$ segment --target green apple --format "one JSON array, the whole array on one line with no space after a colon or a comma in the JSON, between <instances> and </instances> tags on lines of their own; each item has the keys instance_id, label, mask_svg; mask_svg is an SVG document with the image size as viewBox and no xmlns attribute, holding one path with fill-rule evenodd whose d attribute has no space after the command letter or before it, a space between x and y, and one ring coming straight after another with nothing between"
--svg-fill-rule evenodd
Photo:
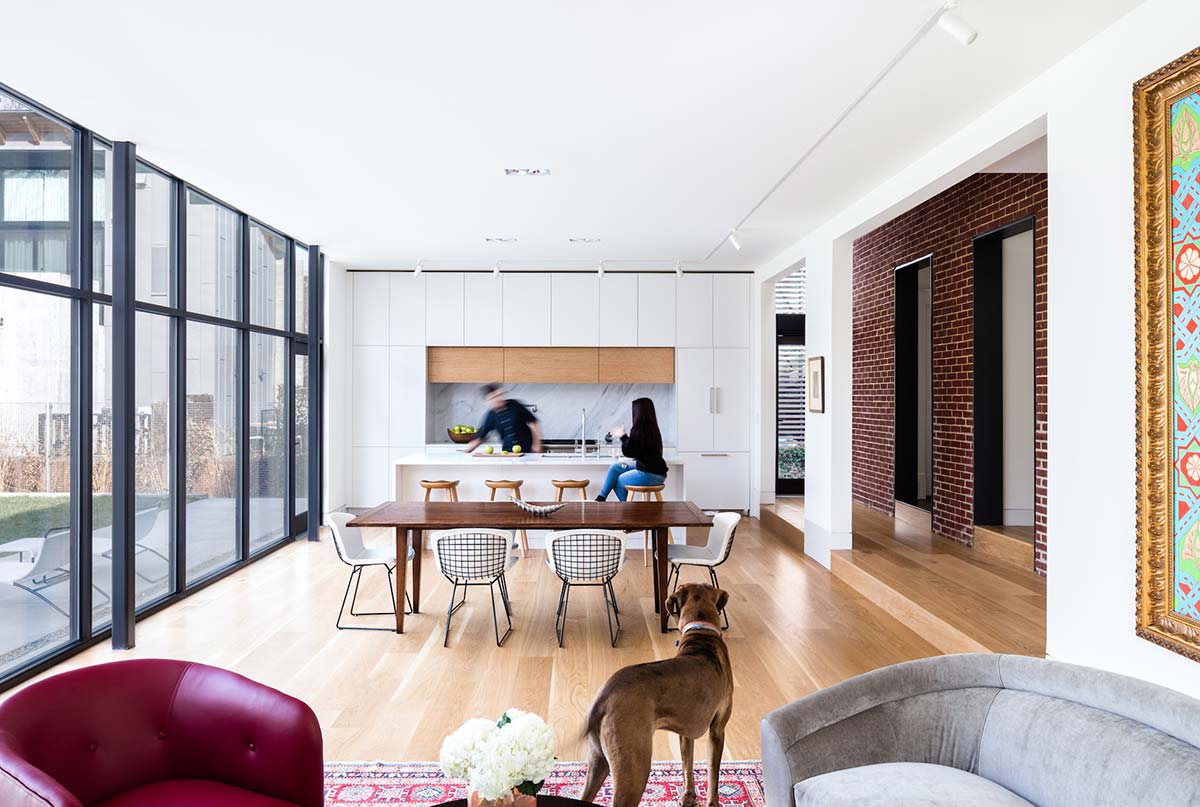
<instances>
[{"instance_id":1,"label":"green apple","mask_svg":"<svg viewBox=\"0 0 1200 807\"><path fill-rule=\"evenodd\" d=\"M494 447L489 445L484 448L484 453L487 454L492 454L494 451Z\"/></svg>"},{"instance_id":2,"label":"green apple","mask_svg":"<svg viewBox=\"0 0 1200 807\"><path fill-rule=\"evenodd\" d=\"M512 454L522 454L522 447L519 445L514 445L512 448Z\"/></svg>"}]
</instances>

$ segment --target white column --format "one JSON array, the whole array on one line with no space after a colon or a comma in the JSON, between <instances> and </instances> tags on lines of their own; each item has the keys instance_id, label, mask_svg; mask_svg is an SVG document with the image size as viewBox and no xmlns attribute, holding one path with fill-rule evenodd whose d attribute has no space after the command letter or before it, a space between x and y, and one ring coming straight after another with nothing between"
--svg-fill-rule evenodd
<instances>
[{"instance_id":1,"label":"white column","mask_svg":"<svg viewBox=\"0 0 1200 807\"><path fill-rule=\"evenodd\" d=\"M824 356L825 388L825 411L821 413L808 412L806 417L805 552L818 562L829 568L831 551L851 548L851 503L852 279L851 264L852 246L848 238L817 243L806 253L806 351L808 357Z\"/></svg>"}]
</instances>

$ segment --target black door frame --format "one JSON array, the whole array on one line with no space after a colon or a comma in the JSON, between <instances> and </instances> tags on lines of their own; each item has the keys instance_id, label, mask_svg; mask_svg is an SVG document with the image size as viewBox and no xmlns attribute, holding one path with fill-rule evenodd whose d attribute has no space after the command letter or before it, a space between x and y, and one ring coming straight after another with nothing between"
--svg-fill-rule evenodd
<instances>
[{"instance_id":1,"label":"black door frame","mask_svg":"<svg viewBox=\"0 0 1200 807\"><path fill-rule=\"evenodd\" d=\"M918 431L919 341L917 337L919 297L918 272L924 268L930 269L931 315L929 325L930 361L929 397L931 425L935 415L935 399L932 381L933 371L933 327L932 304L936 292L933 275L933 252L894 267L893 327L894 331L893 396L893 496L896 501L924 510L918 497L917 472L919 452L924 448L918 444ZM928 512L932 514L934 506L935 471L932 463L928 470L929 484ZM931 445L934 439L932 424L929 437Z\"/></svg>"},{"instance_id":2,"label":"black door frame","mask_svg":"<svg viewBox=\"0 0 1200 807\"><path fill-rule=\"evenodd\" d=\"M806 345L806 316L802 314L776 314L776 364L778 369L778 347L782 345ZM777 495L803 495L805 491L805 479L781 479L778 474L779 464L778 416L779 410L779 376L776 372L776 445L775 482ZM807 386L805 390L807 398Z\"/></svg>"}]
</instances>

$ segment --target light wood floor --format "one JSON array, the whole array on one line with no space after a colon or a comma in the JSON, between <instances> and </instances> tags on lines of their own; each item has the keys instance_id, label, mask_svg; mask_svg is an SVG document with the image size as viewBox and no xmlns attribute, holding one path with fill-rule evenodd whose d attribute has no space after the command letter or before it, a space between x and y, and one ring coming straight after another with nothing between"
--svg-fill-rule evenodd
<instances>
[{"instance_id":1,"label":"light wood floor","mask_svg":"<svg viewBox=\"0 0 1200 807\"><path fill-rule=\"evenodd\" d=\"M544 714L559 734L559 759L581 759L583 719L594 693L618 667L672 655L676 636L659 634L651 600L651 577L636 550L615 583L625 625L615 650L609 646L600 592L587 588L574 593L564 649L556 648L553 627L558 583L536 550L509 574L515 613L513 634L503 648L495 648L487 590L475 589L456 617L449 650L441 646L449 587L426 555L422 614L407 620L407 635L337 631L333 624L348 573L328 541L294 544L137 625L138 648L120 653L99 645L63 663L56 671L120 658L181 657L229 668L301 698L313 706L323 727L327 760L435 761L443 737L470 716L496 717L510 706ZM761 527L756 519L740 526L731 560L721 568L722 584L730 593L728 642L736 680L734 715L726 736L726 759L759 758L759 718L768 711L827 685L881 666L941 652L933 641L869 598ZM919 552L907 527L899 539L887 534L882 517L863 517L864 541L900 556ZM990 640L1003 628L984 606L965 612L958 628ZM359 608L378 611L390 605L381 576L365 579ZM655 759L679 758L677 740L660 732L655 742ZM977 561L952 547L953 566L961 576ZM929 566L910 557L900 562L918 571ZM984 581L998 574L984 567ZM1036 591L1027 606L1038 609Z\"/></svg>"}]
</instances>

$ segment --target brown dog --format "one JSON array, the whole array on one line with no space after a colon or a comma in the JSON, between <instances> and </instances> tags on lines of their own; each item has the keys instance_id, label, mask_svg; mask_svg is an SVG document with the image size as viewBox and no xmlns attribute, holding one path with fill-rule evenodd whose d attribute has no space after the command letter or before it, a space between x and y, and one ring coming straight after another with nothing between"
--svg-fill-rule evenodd
<instances>
[{"instance_id":1,"label":"brown dog","mask_svg":"<svg viewBox=\"0 0 1200 807\"><path fill-rule=\"evenodd\" d=\"M613 783L613 807L636 807L644 793L651 769L653 733L660 729L679 734L686 791L680 805L691 807L696 804L693 760L694 740L708 731L710 753L708 807L718 807L717 788L725 728L731 714L733 681L729 656L719 626L720 613L727 601L728 593L708 585L684 584L665 601L669 612L678 616L681 632L677 654L671 659L629 666L617 671L600 690L590 710L586 730L590 748L588 774L581 799L592 802L611 768Z\"/></svg>"}]
</instances>

